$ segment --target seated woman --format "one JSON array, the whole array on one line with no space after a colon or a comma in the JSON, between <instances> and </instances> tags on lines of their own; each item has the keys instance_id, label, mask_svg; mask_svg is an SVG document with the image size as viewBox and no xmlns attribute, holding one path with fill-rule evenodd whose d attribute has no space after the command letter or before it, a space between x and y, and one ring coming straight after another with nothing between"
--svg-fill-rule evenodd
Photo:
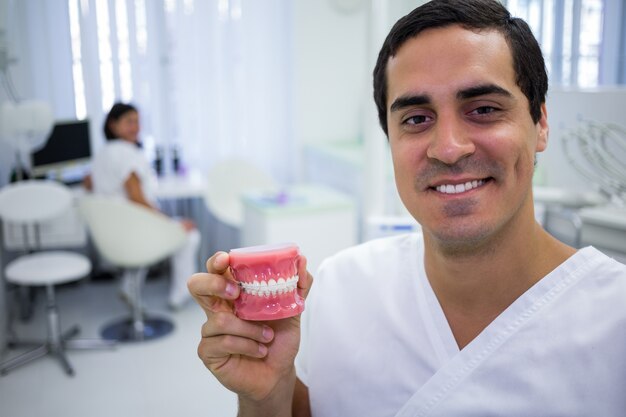
<instances>
[{"instance_id":1,"label":"seated woman","mask_svg":"<svg viewBox=\"0 0 626 417\"><path fill-rule=\"evenodd\" d=\"M158 211L155 194L156 178L139 145L140 122L138 109L131 104L117 103L111 109L104 122L104 131L107 142L104 148L99 151L93 160L91 177L85 184L97 194L115 197L122 197ZM181 222L187 232L186 244L172 257L172 277L169 295L169 305L175 309L180 308L191 298L187 289L186 282L196 269L197 255L200 239L200 235L191 221L184 218ZM125 299L129 299L129 283L124 279L122 283L121 294Z\"/></svg>"}]
</instances>

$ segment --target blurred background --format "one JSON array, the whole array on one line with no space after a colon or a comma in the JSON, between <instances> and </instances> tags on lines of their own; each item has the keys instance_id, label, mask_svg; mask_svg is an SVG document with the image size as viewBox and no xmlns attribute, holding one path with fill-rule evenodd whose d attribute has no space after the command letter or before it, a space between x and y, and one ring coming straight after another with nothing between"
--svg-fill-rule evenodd
<instances>
[{"instance_id":1,"label":"blurred background","mask_svg":"<svg viewBox=\"0 0 626 417\"><path fill-rule=\"evenodd\" d=\"M42 226L37 249L28 244L24 226L3 219L0 296L0 345L3 360L15 356L11 340L46 336L47 316L42 288L25 291L5 283L5 267L24 253L42 249L63 249L85 255L94 266L86 279L57 286L57 302L64 324L80 323L83 336L99 338L102 325L127 309L116 294L120 268L107 268L77 205L86 192L81 185L94 157L104 147L103 118L116 101L136 104L141 116L141 150L155 171L160 209L169 215L192 218L201 236L197 271L214 251L281 241L297 241L314 271L323 258L343 248L375 237L420 230L402 206L395 190L386 139L378 125L372 94L371 74L381 43L394 21L425 1L389 0L0 0L0 188L28 178L48 179L66 185L76 198L71 208ZM549 75L548 112L550 139L548 150L539 156L534 181L537 219L555 236L577 247L593 244L621 261L626 261L626 133L626 0L502 0L512 13L527 20L542 46ZM191 303L173 312L166 304L169 267L166 261L150 266L143 293L145 307L167 317L175 329L159 340L122 344L113 351L69 353L77 374L69 378L54 360L45 357L0 377L0 415L13 417L34 415L97 416L235 415L236 401L233 394L219 386L197 358L195 351L204 314Z\"/></svg>"}]
</instances>

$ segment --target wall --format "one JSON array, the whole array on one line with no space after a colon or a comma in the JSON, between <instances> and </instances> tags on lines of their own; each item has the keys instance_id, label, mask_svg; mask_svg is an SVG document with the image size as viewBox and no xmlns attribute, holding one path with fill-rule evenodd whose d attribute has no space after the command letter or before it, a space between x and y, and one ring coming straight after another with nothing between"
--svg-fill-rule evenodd
<instances>
[{"instance_id":1,"label":"wall","mask_svg":"<svg viewBox=\"0 0 626 417\"><path fill-rule=\"evenodd\" d=\"M367 8L363 6L351 14L341 14L332 8L329 0L299 1L295 3L293 22L295 35L293 40L294 54L294 129L297 142L302 144L341 139L354 139L359 131L361 103L366 93L362 87L365 81Z\"/></svg>"},{"instance_id":2,"label":"wall","mask_svg":"<svg viewBox=\"0 0 626 417\"><path fill-rule=\"evenodd\" d=\"M360 4L352 13L342 13L332 6L338 0L325 0L313 2L297 1L294 14L295 50L294 54L295 114L294 132L296 141L303 147L329 141L357 141L363 145L364 162L359 183L364 185L354 192L359 196L361 218L364 222L370 216L377 216L402 211L396 198L389 199L388 195L396 195L395 186L387 181L384 172L390 171L389 152L384 135L378 124L377 115L372 95L372 72L380 47L392 25L401 17L426 0L369 0L347 2Z\"/></svg>"},{"instance_id":3,"label":"wall","mask_svg":"<svg viewBox=\"0 0 626 417\"><path fill-rule=\"evenodd\" d=\"M294 104L296 111L294 124L297 143L306 144L332 140L352 140L362 137L366 106L373 105L371 76L380 42L376 41L376 45L370 45L372 23L370 19L370 4L378 0L362 0L354 11L344 13L332 6L333 0L321 0L317 1L299 0L294 4L293 28L294 34ZM397 19L426 0L380 1L386 9L386 21L382 23L388 30Z\"/></svg>"},{"instance_id":4,"label":"wall","mask_svg":"<svg viewBox=\"0 0 626 417\"><path fill-rule=\"evenodd\" d=\"M579 191L592 187L592 184L574 169L565 157L563 150L562 139L568 130L581 125L582 121L610 122L619 124L626 129L626 88L605 88L590 90L556 89L548 91L547 104L548 120L550 129L548 146L545 152L539 155L538 169L543 170L541 174L544 178L545 185L565 188Z\"/></svg>"}]
</instances>

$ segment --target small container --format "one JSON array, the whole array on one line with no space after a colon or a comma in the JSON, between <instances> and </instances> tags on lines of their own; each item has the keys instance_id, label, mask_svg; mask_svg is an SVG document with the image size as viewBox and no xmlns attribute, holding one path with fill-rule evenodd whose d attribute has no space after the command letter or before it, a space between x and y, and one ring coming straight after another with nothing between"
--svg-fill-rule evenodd
<instances>
[{"instance_id":1,"label":"small container","mask_svg":"<svg viewBox=\"0 0 626 417\"><path fill-rule=\"evenodd\" d=\"M176 146L172 146L170 152L171 150L172 165L172 169L174 174L177 175L181 173L181 169L179 148Z\"/></svg>"},{"instance_id":2,"label":"small container","mask_svg":"<svg viewBox=\"0 0 626 417\"><path fill-rule=\"evenodd\" d=\"M235 313L240 319L260 321L281 319L298 315L304 310L304 300L297 291L299 248L294 244L277 244L248 247L230 250L230 269L241 288L240 296L234 301Z\"/></svg>"},{"instance_id":3,"label":"small container","mask_svg":"<svg viewBox=\"0 0 626 417\"><path fill-rule=\"evenodd\" d=\"M158 177L160 177L164 175L164 164L163 149L161 146L157 146L155 150L155 155L154 164L153 162L154 169Z\"/></svg>"}]
</instances>

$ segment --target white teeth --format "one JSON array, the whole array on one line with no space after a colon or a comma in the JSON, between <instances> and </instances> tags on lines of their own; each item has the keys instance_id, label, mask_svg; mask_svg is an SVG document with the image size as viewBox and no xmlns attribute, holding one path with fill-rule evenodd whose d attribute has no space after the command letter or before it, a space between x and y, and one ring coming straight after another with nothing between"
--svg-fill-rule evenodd
<instances>
[{"instance_id":1,"label":"white teeth","mask_svg":"<svg viewBox=\"0 0 626 417\"><path fill-rule=\"evenodd\" d=\"M281 294L286 292L286 282L284 278L279 278L277 282L278 288L278 294Z\"/></svg>"},{"instance_id":2,"label":"white teeth","mask_svg":"<svg viewBox=\"0 0 626 417\"><path fill-rule=\"evenodd\" d=\"M266 281L261 281L260 284L259 295L269 295L270 291L268 288L268 285Z\"/></svg>"},{"instance_id":3,"label":"white teeth","mask_svg":"<svg viewBox=\"0 0 626 417\"><path fill-rule=\"evenodd\" d=\"M252 295L264 296L275 295L286 293L293 291L297 288L298 275L287 278L270 279L267 281L259 281L255 280L252 282L241 282L239 283L245 293Z\"/></svg>"},{"instance_id":4,"label":"white teeth","mask_svg":"<svg viewBox=\"0 0 626 417\"><path fill-rule=\"evenodd\" d=\"M441 193L448 194L455 194L464 192L478 187L484 184L486 182L483 180L472 180L474 181L469 181L463 184L459 184L453 185L452 184L440 185L436 187L436 190Z\"/></svg>"}]
</instances>

